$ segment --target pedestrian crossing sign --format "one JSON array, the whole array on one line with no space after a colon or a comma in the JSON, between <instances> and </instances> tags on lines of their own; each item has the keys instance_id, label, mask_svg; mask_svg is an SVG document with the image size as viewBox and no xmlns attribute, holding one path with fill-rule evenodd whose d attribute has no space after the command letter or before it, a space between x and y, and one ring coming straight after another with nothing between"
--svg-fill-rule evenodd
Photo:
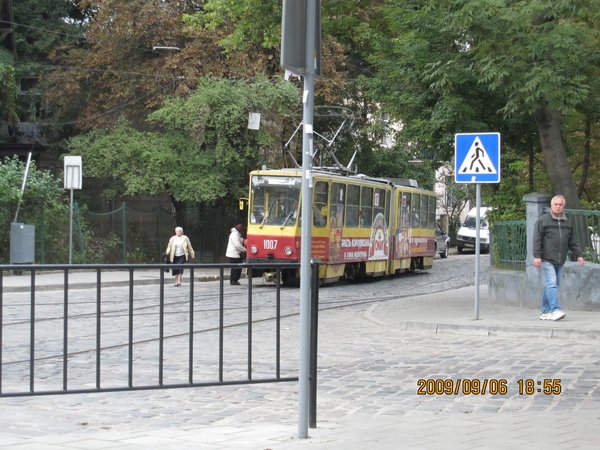
<instances>
[{"instance_id":1,"label":"pedestrian crossing sign","mask_svg":"<svg viewBox=\"0 0 600 450\"><path fill-rule=\"evenodd\" d=\"M459 133L455 134L455 181L458 183L498 183L500 180L500 133L487 132L483 133Z\"/></svg>"}]
</instances>

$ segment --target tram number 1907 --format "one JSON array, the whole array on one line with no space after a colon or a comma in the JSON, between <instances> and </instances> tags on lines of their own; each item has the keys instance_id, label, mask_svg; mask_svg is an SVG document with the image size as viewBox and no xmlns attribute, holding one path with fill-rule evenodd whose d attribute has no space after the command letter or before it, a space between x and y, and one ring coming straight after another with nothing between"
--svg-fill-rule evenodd
<instances>
[{"instance_id":1,"label":"tram number 1907","mask_svg":"<svg viewBox=\"0 0 600 450\"><path fill-rule=\"evenodd\" d=\"M263 245L265 250L275 250L277 247L278 240L274 239L265 239Z\"/></svg>"}]
</instances>

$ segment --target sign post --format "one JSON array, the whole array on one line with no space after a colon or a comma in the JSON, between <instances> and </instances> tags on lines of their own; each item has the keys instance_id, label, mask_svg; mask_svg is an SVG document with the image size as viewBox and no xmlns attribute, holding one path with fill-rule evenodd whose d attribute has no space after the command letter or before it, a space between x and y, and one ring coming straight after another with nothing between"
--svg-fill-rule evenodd
<instances>
[{"instance_id":1,"label":"sign post","mask_svg":"<svg viewBox=\"0 0 600 450\"><path fill-rule=\"evenodd\" d=\"M298 427L298 437L305 440L308 436L309 409L310 327L311 297L311 279L312 179L311 173L313 156L314 78L320 75L320 37L321 33L320 18L321 0L283 0L282 21L281 66L288 71L304 78L303 97L303 134L301 208L300 286L299 376L298 410L299 414Z\"/></svg>"},{"instance_id":2,"label":"sign post","mask_svg":"<svg viewBox=\"0 0 600 450\"><path fill-rule=\"evenodd\" d=\"M69 237L69 259L68 263L72 265L72 246L73 224L73 189L82 189L82 160L81 156L64 156L64 189L70 189L70 214Z\"/></svg>"},{"instance_id":3,"label":"sign post","mask_svg":"<svg viewBox=\"0 0 600 450\"><path fill-rule=\"evenodd\" d=\"M474 183L476 187L476 213L475 272L475 288L474 311L475 320L479 320L479 309L480 297L479 293L480 265L480 224L481 190L481 183L498 183L500 179L500 133L482 132L484 133L456 133L455 138L455 183Z\"/></svg>"}]
</instances>

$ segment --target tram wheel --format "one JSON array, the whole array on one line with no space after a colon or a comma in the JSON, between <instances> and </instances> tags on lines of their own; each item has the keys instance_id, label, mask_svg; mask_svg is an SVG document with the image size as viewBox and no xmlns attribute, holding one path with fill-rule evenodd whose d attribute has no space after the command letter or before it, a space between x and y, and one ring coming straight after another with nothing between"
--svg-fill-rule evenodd
<instances>
[{"instance_id":1,"label":"tram wheel","mask_svg":"<svg viewBox=\"0 0 600 450\"><path fill-rule=\"evenodd\" d=\"M344 270L344 278L348 281L354 281L356 278L356 268L354 264L346 264Z\"/></svg>"},{"instance_id":2,"label":"tram wheel","mask_svg":"<svg viewBox=\"0 0 600 450\"><path fill-rule=\"evenodd\" d=\"M408 272L412 273L415 272L416 268L416 260L415 258L411 258L410 265L409 269L408 267Z\"/></svg>"},{"instance_id":3,"label":"tram wheel","mask_svg":"<svg viewBox=\"0 0 600 450\"><path fill-rule=\"evenodd\" d=\"M366 270L366 266L364 262L359 262L361 263L356 263L346 264L344 270L344 279L347 281L355 281L364 280L367 276Z\"/></svg>"}]
</instances>

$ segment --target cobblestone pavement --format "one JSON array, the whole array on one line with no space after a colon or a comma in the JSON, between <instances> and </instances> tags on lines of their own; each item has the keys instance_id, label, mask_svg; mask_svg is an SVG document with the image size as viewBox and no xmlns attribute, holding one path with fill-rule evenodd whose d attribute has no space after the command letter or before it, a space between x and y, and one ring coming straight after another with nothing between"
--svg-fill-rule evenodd
<instances>
[{"instance_id":1,"label":"cobblestone pavement","mask_svg":"<svg viewBox=\"0 0 600 450\"><path fill-rule=\"evenodd\" d=\"M352 294L341 295L339 289L322 289L324 300L334 301L355 296L367 300L365 291L379 297L376 304L384 315L374 315L373 302L322 311L319 318L319 357L317 428L309 430L309 439L298 439L297 384L292 382L203 388L56 396L0 398L0 448L35 449L149 448L182 449L456 449L596 449L600 440L600 350L597 339L556 339L537 336L491 336L468 333L438 334L425 327L421 331L399 329L396 324L405 319L405 305L427 300L417 295L422 287L414 277L352 287ZM285 368L297 368L297 317L292 316L281 321L287 338L283 356ZM448 273L448 298L455 294L472 298L472 290L455 290L462 284ZM229 349L231 358L244 340L243 328L233 328L230 337L239 343ZM118 352L106 358L107 375L121 363ZM213 352L214 338L208 337L198 354ZM60 368L47 365L43 376L50 380L60 372ZM155 368L147 364L138 376L155 377ZM169 354L178 354L185 342L172 341ZM86 359L82 357L80 377L86 383ZM424 395L418 395L419 380L453 380L442 382L423 381ZM487 379L486 393L472 393L478 381L480 391ZM555 391L548 394L542 392L545 380ZM256 340L259 355L268 341ZM452 387L452 394L441 394L440 389ZM81 322L82 334L90 325ZM506 387L495 395L490 390ZM440 301L429 303L433 309ZM398 299L386 299L395 293ZM150 328L138 332L150 333Z\"/></svg>"},{"instance_id":2,"label":"cobblestone pavement","mask_svg":"<svg viewBox=\"0 0 600 450\"><path fill-rule=\"evenodd\" d=\"M508 338L436 335L391 330L366 319L364 307L322 313L319 357L318 426L307 440L296 440L297 400L295 383L121 393L1 399L0 446L11 448L61 448L184 448L328 448L597 448L600 420L600 351L595 341L577 342L542 339L517 340ZM419 379L506 380L507 394L416 395ZM529 395L519 393L519 380L560 379L561 394L549 395L535 391Z\"/></svg>"}]
</instances>

